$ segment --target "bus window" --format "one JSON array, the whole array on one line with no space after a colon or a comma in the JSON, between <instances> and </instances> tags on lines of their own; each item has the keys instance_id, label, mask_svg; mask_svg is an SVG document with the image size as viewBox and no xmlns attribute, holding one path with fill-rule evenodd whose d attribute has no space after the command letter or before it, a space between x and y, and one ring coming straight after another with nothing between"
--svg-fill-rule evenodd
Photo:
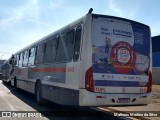
<instances>
[{"instance_id":1,"label":"bus window","mask_svg":"<svg viewBox=\"0 0 160 120\"><path fill-rule=\"evenodd\" d=\"M18 60L20 60L21 54L18 55Z\"/></svg>"},{"instance_id":2,"label":"bus window","mask_svg":"<svg viewBox=\"0 0 160 120\"><path fill-rule=\"evenodd\" d=\"M58 38L54 38L52 44L52 51L53 59L52 59L54 63L55 59L57 50L58 40Z\"/></svg>"},{"instance_id":3,"label":"bus window","mask_svg":"<svg viewBox=\"0 0 160 120\"><path fill-rule=\"evenodd\" d=\"M23 59L24 57L23 62L22 66L25 66L23 67L27 66L28 60L28 50L24 52L24 56Z\"/></svg>"},{"instance_id":4,"label":"bus window","mask_svg":"<svg viewBox=\"0 0 160 120\"><path fill-rule=\"evenodd\" d=\"M70 31L67 35L67 46L66 44L67 48L67 54L68 56L67 55L68 61L71 61L72 60L73 52L74 38L74 31Z\"/></svg>"},{"instance_id":5,"label":"bus window","mask_svg":"<svg viewBox=\"0 0 160 120\"><path fill-rule=\"evenodd\" d=\"M38 47L37 45L35 48L35 57L37 55L37 51Z\"/></svg>"},{"instance_id":6,"label":"bus window","mask_svg":"<svg viewBox=\"0 0 160 120\"><path fill-rule=\"evenodd\" d=\"M43 59L45 48L45 43L41 43L43 44L38 45L36 55L36 59L35 57L36 61L35 59L35 64L42 64L43 63Z\"/></svg>"},{"instance_id":7,"label":"bus window","mask_svg":"<svg viewBox=\"0 0 160 120\"><path fill-rule=\"evenodd\" d=\"M24 52L20 53L20 58L19 63L19 67L22 67L23 57L24 57L24 53L22 53Z\"/></svg>"},{"instance_id":8,"label":"bus window","mask_svg":"<svg viewBox=\"0 0 160 120\"><path fill-rule=\"evenodd\" d=\"M16 55L18 56L17 60L18 58L18 66L20 66L20 58L21 54Z\"/></svg>"},{"instance_id":9,"label":"bus window","mask_svg":"<svg viewBox=\"0 0 160 120\"><path fill-rule=\"evenodd\" d=\"M16 55L15 58L15 66L18 66L19 60L19 55Z\"/></svg>"},{"instance_id":10,"label":"bus window","mask_svg":"<svg viewBox=\"0 0 160 120\"><path fill-rule=\"evenodd\" d=\"M42 43L42 53L44 54L46 50L46 42Z\"/></svg>"},{"instance_id":11,"label":"bus window","mask_svg":"<svg viewBox=\"0 0 160 120\"><path fill-rule=\"evenodd\" d=\"M28 66L34 65L35 53L35 48L31 48L30 50L29 48L29 53Z\"/></svg>"},{"instance_id":12,"label":"bus window","mask_svg":"<svg viewBox=\"0 0 160 120\"><path fill-rule=\"evenodd\" d=\"M53 61L52 48L52 40L50 40L46 42L46 47L44 57L44 63L52 63Z\"/></svg>"},{"instance_id":13,"label":"bus window","mask_svg":"<svg viewBox=\"0 0 160 120\"><path fill-rule=\"evenodd\" d=\"M74 48L73 61L78 61L80 52L80 48L81 38L82 28L80 27L79 26L76 30L75 41Z\"/></svg>"},{"instance_id":14,"label":"bus window","mask_svg":"<svg viewBox=\"0 0 160 120\"><path fill-rule=\"evenodd\" d=\"M56 60L54 61L59 62L66 62L67 60L67 54L66 43L67 37L68 36L64 35L60 37L59 40L57 50Z\"/></svg>"}]
</instances>

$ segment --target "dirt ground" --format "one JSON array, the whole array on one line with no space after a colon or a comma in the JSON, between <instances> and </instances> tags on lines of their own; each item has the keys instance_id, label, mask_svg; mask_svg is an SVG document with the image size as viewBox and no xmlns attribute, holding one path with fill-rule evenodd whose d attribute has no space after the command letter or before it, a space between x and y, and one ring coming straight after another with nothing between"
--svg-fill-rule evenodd
<instances>
[{"instance_id":1,"label":"dirt ground","mask_svg":"<svg viewBox=\"0 0 160 120\"><path fill-rule=\"evenodd\" d=\"M153 93L152 98L152 103L160 103L160 85L152 85L152 95Z\"/></svg>"}]
</instances>

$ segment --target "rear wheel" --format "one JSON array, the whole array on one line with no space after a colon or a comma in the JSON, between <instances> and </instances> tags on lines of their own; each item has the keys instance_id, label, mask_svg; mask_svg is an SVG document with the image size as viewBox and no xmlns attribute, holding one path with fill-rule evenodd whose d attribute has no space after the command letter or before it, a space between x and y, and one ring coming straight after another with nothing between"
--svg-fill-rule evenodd
<instances>
[{"instance_id":1,"label":"rear wheel","mask_svg":"<svg viewBox=\"0 0 160 120\"><path fill-rule=\"evenodd\" d=\"M38 105L42 105L43 100L42 97L41 87L41 83L39 81L36 85L35 96L36 94L35 98L36 96L36 102Z\"/></svg>"},{"instance_id":2,"label":"rear wheel","mask_svg":"<svg viewBox=\"0 0 160 120\"><path fill-rule=\"evenodd\" d=\"M16 91L20 90L19 89L17 86L17 81L15 77L14 79L14 86Z\"/></svg>"}]
</instances>

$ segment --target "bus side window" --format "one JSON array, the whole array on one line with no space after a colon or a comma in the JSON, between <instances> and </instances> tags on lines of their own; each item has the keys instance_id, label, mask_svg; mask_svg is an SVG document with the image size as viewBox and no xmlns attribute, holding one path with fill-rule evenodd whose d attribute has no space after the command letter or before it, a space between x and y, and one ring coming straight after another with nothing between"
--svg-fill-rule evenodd
<instances>
[{"instance_id":1,"label":"bus side window","mask_svg":"<svg viewBox=\"0 0 160 120\"><path fill-rule=\"evenodd\" d=\"M22 66L26 67L28 62L28 51L27 49L24 53L23 62Z\"/></svg>"},{"instance_id":2,"label":"bus side window","mask_svg":"<svg viewBox=\"0 0 160 120\"><path fill-rule=\"evenodd\" d=\"M16 66L18 66L19 60L19 55L15 55L15 59L14 64Z\"/></svg>"},{"instance_id":3,"label":"bus side window","mask_svg":"<svg viewBox=\"0 0 160 120\"><path fill-rule=\"evenodd\" d=\"M53 61L52 57L53 59L52 50L52 40L48 40L46 43L46 45L44 57L44 63L52 63Z\"/></svg>"},{"instance_id":4,"label":"bus side window","mask_svg":"<svg viewBox=\"0 0 160 120\"><path fill-rule=\"evenodd\" d=\"M20 55L22 54L18 54L17 57L18 62L18 66L20 66Z\"/></svg>"},{"instance_id":5,"label":"bus side window","mask_svg":"<svg viewBox=\"0 0 160 120\"><path fill-rule=\"evenodd\" d=\"M35 48L34 47L30 49L29 48L29 53L28 66L30 66L34 65L35 53Z\"/></svg>"},{"instance_id":6,"label":"bus side window","mask_svg":"<svg viewBox=\"0 0 160 120\"><path fill-rule=\"evenodd\" d=\"M66 47L67 35L62 35L64 36L59 37L59 40L57 50L56 60L54 61L59 62L66 62L67 60L67 51Z\"/></svg>"},{"instance_id":7,"label":"bus side window","mask_svg":"<svg viewBox=\"0 0 160 120\"><path fill-rule=\"evenodd\" d=\"M74 62L78 61L80 52L81 36L82 30L81 26L80 28L79 26L76 30L75 39L74 49L73 60Z\"/></svg>"},{"instance_id":8,"label":"bus side window","mask_svg":"<svg viewBox=\"0 0 160 120\"><path fill-rule=\"evenodd\" d=\"M45 43L41 43L43 44L38 45L36 54L35 63L36 64L43 64L43 60L45 47Z\"/></svg>"},{"instance_id":9,"label":"bus side window","mask_svg":"<svg viewBox=\"0 0 160 120\"><path fill-rule=\"evenodd\" d=\"M73 30L71 31L67 34L67 46L66 44L67 48L67 55L68 61L71 61L73 56L73 51L74 45L73 47L74 43L74 37L75 31Z\"/></svg>"},{"instance_id":10,"label":"bus side window","mask_svg":"<svg viewBox=\"0 0 160 120\"><path fill-rule=\"evenodd\" d=\"M52 53L53 57L50 58L54 61L52 62L54 63L55 62L56 52L57 54L57 50L58 46L57 48L58 42L58 38L54 38L52 44ZM53 58L54 59L52 59L52 58Z\"/></svg>"},{"instance_id":11,"label":"bus side window","mask_svg":"<svg viewBox=\"0 0 160 120\"><path fill-rule=\"evenodd\" d=\"M19 63L19 67L22 67L23 59L24 53L22 53L24 52L20 53L20 58Z\"/></svg>"}]
</instances>

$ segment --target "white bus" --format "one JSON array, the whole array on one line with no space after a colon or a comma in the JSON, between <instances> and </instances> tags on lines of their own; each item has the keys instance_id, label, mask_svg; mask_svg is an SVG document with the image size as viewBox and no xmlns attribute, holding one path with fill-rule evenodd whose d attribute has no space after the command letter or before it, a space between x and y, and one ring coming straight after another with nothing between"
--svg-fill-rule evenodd
<instances>
[{"instance_id":1,"label":"white bus","mask_svg":"<svg viewBox=\"0 0 160 120\"><path fill-rule=\"evenodd\" d=\"M40 104L43 98L62 105L85 106L99 106L144 105L149 104L151 97L151 82L152 82L150 69L151 67L150 60L151 62L151 46L150 48L151 36L149 26L130 20L122 18L104 15L88 13L83 17L34 43L15 53L14 62L14 70L12 77L11 84L16 87L35 94L37 103Z\"/></svg>"},{"instance_id":2,"label":"white bus","mask_svg":"<svg viewBox=\"0 0 160 120\"><path fill-rule=\"evenodd\" d=\"M12 76L11 75L13 72L13 63L12 65L11 61L13 58L12 57L14 56L11 56L8 60L7 59L1 67L2 77L2 81L6 83L9 83L10 85L11 79Z\"/></svg>"}]
</instances>

